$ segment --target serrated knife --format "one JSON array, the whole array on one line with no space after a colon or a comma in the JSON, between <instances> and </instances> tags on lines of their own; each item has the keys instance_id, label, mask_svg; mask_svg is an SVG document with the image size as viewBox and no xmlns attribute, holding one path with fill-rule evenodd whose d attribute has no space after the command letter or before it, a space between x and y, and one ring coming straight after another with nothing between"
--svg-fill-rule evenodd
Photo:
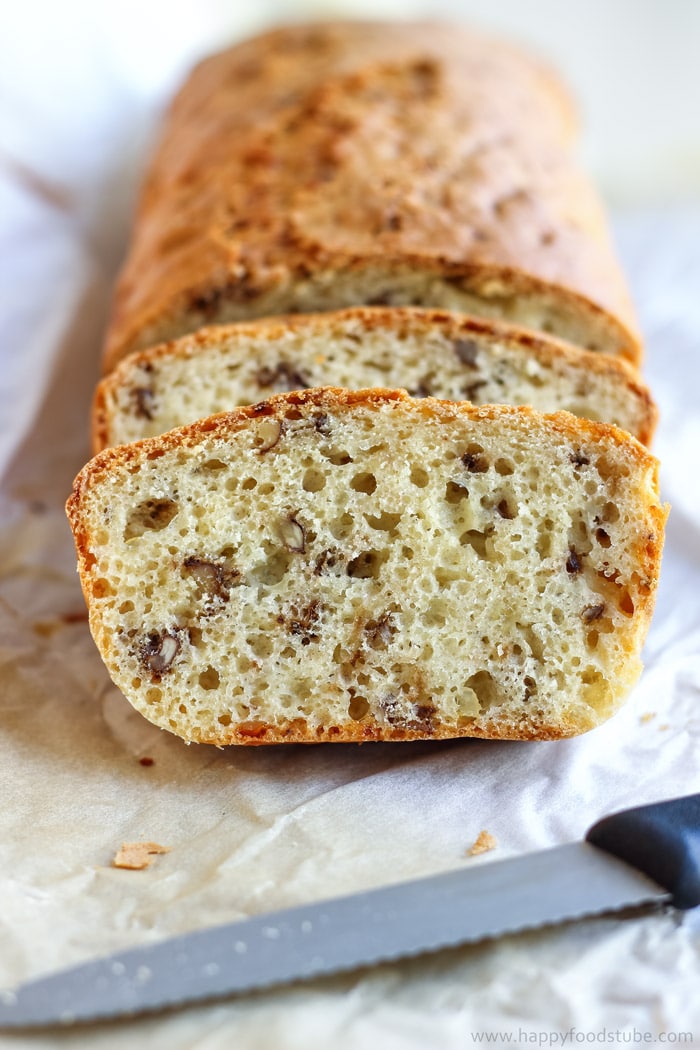
<instances>
[{"instance_id":1,"label":"serrated knife","mask_svg":"<svg viewBox=\"0 0 700 1050\"><path fill-rule=\"evenodd\" d=\"M435 876L267 914L246 920L192 932L155 944L132 949L26 983L15 990L0 992L0 1030L74 1024L147 1013L339 972L625 908L667 903L684 910L700 905L700 794L619 812L601 820L588 831L585 840L506 860L484 863Z\"/></svg>"}]
</instances>

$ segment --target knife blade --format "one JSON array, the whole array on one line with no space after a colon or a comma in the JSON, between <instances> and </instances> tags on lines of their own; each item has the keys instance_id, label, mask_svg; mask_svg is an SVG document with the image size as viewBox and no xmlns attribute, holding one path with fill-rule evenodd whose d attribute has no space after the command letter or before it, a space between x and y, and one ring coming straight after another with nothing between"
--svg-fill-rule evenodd
<instances>
[{"instance_id":1,"label":"knife blade","mask_svg":"<svg viewBox=\"0 0 700 1050\"><path fill-rule=\"evenodd\" d=\"M700 794L616 813L593 825L585 840L505 860L491 862L196 931L92 961L0 993L0 1029L31 1028L79 1023L153 1012L390 961L516 932L645 904L671 904L684 910L700 904Z\"/></svg>"}]
</instances>

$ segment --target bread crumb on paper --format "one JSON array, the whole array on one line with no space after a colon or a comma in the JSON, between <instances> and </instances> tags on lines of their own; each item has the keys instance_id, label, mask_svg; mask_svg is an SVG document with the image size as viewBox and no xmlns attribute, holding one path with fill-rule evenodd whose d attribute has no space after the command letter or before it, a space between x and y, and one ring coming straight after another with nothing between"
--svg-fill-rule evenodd
<instances>
[{"instance_id":1,"label":"bread crumb on paper","mask_svg":"<svg viewBox=\"0 0 700 1050\"><path fill-rule=\"evenodd\" d=\"M474 842L467 852L468 856L475 856L493 850L497 847L497 840L491 833L486 830L481 830Z\"/></svg>"},{"instance_id":2,"label":"bread crumb on paper","mask_svg":"<svg viewBox=\"0 0 700 1050\"><path fill-rule=\"evenodd\" d=\"M656 712L645 712L639 716L639 720L640 724L645 724L653 720L656 716Z\"/></svg>"},{"instance_id":3,"label":"bread crumb on paper","mask_svg":"<svg viewBox=\"0 0 700 1050\"><path fill-rule=\"evenodd\" d=\"M123 843L121 847L117 852L112 862L112 867L134 870L142 870L151 866L156 855L163 854L170 852L170 848L151 842L137 842L133 843Z\"/></svg>"}]
</instances>

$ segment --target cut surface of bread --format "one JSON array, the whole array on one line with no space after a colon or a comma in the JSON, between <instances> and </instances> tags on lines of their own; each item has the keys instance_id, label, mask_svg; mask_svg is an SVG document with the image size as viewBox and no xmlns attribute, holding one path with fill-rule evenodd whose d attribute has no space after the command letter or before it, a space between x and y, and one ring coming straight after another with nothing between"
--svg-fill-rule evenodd
<instances>
[{"instance_id":1,"label":"cut surface of bread","mask_svg":"<svg viewBox=\"0 0 700 1050\"><path fill-rule=\"evenodd\" d=\"M314 312L362 304L417 305L457 310L555 334L583 347L639 360L640 348L632 306L612 247L600 201L573 156L574 108L558 80L539 62L506 43L454 25L352 22L278 28L201 62L175 99L144 186L130 250L117 290L104 361L107 372L127 353L197 330L203 325L297 312Z\"/></svg>"},{"instance_id":2,"label":"cut surface of bread","mask_svg":"<svg viewBox=\"0 0 700 1050\"><path fill-rule=\"evenodd\" d=\"M544 739L568 736L593 728L614 712L636 680L657 584L665 512L658 499L656 461L635 439L615 428L560 413L546 416L529 409L461 404L413 398L400 391L314 390L283 395L97 456L79 474L68 507L93 636L115 684L147 719L187 740L214 744L386 740L461 737Z\"/></svg>"},{"instance_id":3,"label":"cut surface of bread","mask_svg":"<svg viewBox=\"0 0 700 1050\"><path fill-rule=\"evenodd\" d=\"M564 410L591 419L614 423L649 444L656 420L656 408L635 370L621 359L592 353L500 323L483 321L444 312L406 308L358 308L340 312L273 319L208 328L174 342L128 356L99 385L93 407L93 450L156 435L207 416L257 402L273 393L324 386L360 389L375 387L405 388L414 396L533 406L543 413Z\"/></svg>"}]
</instances>

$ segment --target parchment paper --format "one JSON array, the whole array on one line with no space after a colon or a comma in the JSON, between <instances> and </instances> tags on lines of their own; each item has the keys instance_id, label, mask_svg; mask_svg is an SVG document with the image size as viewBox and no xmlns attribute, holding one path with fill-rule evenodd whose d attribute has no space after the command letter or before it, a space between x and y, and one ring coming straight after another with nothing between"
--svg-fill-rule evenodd
<instances>
[{"instance_id":1,"label":"parchment paper","mask_svg":"<svg viewBox=\"0 0 700 1050\"><path fill-rule=\"evenodd\" d=\"M700 415L700 206L675 212L617 214L616 231L649 345L646 369L663 414L655 450L663 462L663 496L673 504L656 615L646 648L644 675L625 709L609 724L579 739L555 743L470 742L220 750L186 745L143 721L110 683L88 633L63 506L74 475L88 456L87 418L107 304L155 111L125 93L92 123L93 137L81 143L30 135L0 162L3 279L0 412L0 988L102 954L205 925L406 878L478 863L578 838L603 812L700 789ZM469 1048L489 1033L511 1045L560 1045L570 1028L569 1046L635 1032L700 1045L700 923L697 916L663 912L594 920L342 977L153 1019L29 1037L0 1037L2 1047L151 1048L166 1050L373 1048ZM144 871L116 870L110 863L121 843L142 839L171 848ZM477 859L466 854L482 828L496 837L498 849Z\"/></svg>"}]
</instances>

